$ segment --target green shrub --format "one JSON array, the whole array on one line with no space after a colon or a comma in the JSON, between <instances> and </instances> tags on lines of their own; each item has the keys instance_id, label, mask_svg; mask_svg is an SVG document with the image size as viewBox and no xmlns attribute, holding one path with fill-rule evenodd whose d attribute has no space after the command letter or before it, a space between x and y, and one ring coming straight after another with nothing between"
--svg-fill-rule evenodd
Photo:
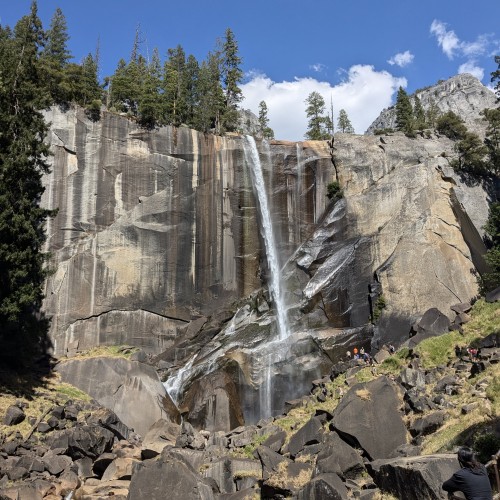
<instances>
[{"instance_id":1,"label":"green shrub","mask_svg":"<svg viewBox=\"0 0 500 500\"><path fill-rule=\"evenodd\" d=\"M342 190L338 181L332 181L334 182L330 182L327 186L327 194L326 194L329 199L335 202L343 197L343 190Z\"/></svg>"},{"instance_id":2,"label":"green shrub","mask_svg":"<svg viewBox=\"0 0 500 500\"><path fill-rule=\"evenodd\" d=\"M491 458L500 448L500 437L493 433L484 433L486 434L481 434L475 437L473 446L475 451L477 455L478 460L483 463L488 462Z\"/></svg>"},{"instance_id":3,"label":"green shrub","mask_svg":"<svg viewBox=\"0 0 500 500\"><path fill-rule=\"evenodd\" d=\"M373 309L372 316L373 314L372 321L376 323L379 319L381 315L382 311L387 305L386 301L383 295L379 295Z\"/></svg>"},{"instance_id":4,"label":"green shrub","mask_svg":"<svg viewBox=\"0 0 500 500\"><path fill-rule=\"evenodd\" d=\"M394 132L394 129L392 128L384 128L380 129L375 129L374 131L374 135L388 135Z\"/></svg>"}]
</instances>

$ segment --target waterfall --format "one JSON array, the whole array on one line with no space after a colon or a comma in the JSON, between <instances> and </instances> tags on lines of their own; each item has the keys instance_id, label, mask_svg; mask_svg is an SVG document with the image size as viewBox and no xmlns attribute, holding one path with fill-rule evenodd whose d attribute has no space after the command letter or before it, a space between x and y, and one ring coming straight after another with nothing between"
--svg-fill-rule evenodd
<instances>
[{"instance_id":1,"label":"waterfall","mask_svg":"<svg viewBox=\"0 0 500 500\"><path fill-rule=\"evenodd\" d=\"M197 355L193 355L186 365L180 368L174 375L169 377L163 384L167 392L174 404L178 407L180 402L179 397L181 391L184 383L191 374L191 369L194 361Z\"/></svg>"},{"instance_id":2,"label":"waterfall","mask_svg":"<svg viewBox=\"0 0 500 500\"><path fill-rule=\"evenodd\" d=\"M281 340L287 339L288 333L288 329L285 306L282 294L280 280L280 267L275 242L270 213L260 159L254 138L250 136L246 136L246 141L249 147L245 149L245 156L250 155L247 161L250 166L253 182L254 189L260 210L261 222L261 233L263 237L270 274L270 278L269 289L274 302L276 313L278 335Z\"/></svg>"}]
</instances>

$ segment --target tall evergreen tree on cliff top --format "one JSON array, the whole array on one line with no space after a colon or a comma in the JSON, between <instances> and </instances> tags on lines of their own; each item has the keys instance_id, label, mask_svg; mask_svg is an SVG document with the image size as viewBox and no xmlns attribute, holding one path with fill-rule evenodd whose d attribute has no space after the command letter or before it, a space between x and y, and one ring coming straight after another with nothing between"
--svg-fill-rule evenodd
<instances>
[{"instance_id":1,"label":"tall evergreen tree on cliff top","mask_svg":"<svg viewBox=\"0 0 500 500\"><path fill-rule=\"evenodd\" d=\"M351 123L345 110L341 109L339 112L339 114L337 126L340 132L353 134L354 133L354 129Z\"/></svg>"},{"instance_id":2,"label":"tall evergreen tree on cliff top","mask_svg":"<svg viewBox=\"0 0 500 500\"><path fill-rule=\"evenodd\" d=\"M396 129L403 132L410 137L414 137L414 119L413 108L410 99L405 90L401 87L399 87L396 104Z\"/></svg>"},{"instance_id":3,"label":"tall evergreen tree on cliff top","mask_svg":"<svg viewBox=\"0 0 500 500\"><path fill-rule=\"evenodd\" d=\"M325 108L325 102L322 96L318 92L314 91L307 98L305 102L307 105L306 110L306 114L309 120L308 123L308 129L305 135L305 138L311 140L328 140L330 136L329 130L334 129L329 116L324 116Z\"/></svg>"},{"instance_id":4,"label":"tall evergreen tree on cliff top","mask_svg":"<svg viewBox=\"0 0 500 500\"><path fill-rule=\"evenodd\" d=\"M221 51L221 74L225 99L225 107L222 118L222 126L225 131L232 131L236 130L238 123L238 104L242 101L243 97L242 92L238 85L243 80L243 72L240 67L242 61L238 53L238 44L231 29L227 28L225 34L225 38L222 44Z\"/></svg>"},{"instance_id":5,"label":"tall evergreen tree on cliff top","mask_svg":"<svg viewBox=\"0 0 500 500\"><path fill-rule=\"evenodd\" d=\"M269 120L267 115L268 109L264 100L259 103L259 114L258 118L260 131L260 133L264 139L274 139L274 131L269 126Z\"/></svg>"},{"instance_id":6,"label":"tall evergreen tree on cliff top","mask_svg":"<svg viewBox=\"0 0 500 500\"><path fill-rule=\"evenodd\" d=\"M43 334L36 328L38 324L33 313L37 311L43 298L42 287L46 274L44 270L44 257L42 247L45 237L43 224L51 212L40 207L39 202L44 189L41 180L42 174L48 171L47 157L49 152L44 141L48 128L39 109L46 106L48 102L38 86L40 80L38 55L43 37L42 27L37 14L37 6L33 2L30 15L24 17L16 24L13 36L3 31L0 41L0 120L0 277L0 339L4 347L30 335Z\"/></svg>"},{"instance_id":7,"label":"tall evergreen tree on cliff top","mask_svg":"<svg viewBox=\"0 0 500 500\"><path fill-rule=\"evenodd\" d=\"M52 18L49 30L46 31L46 37L45 44L41 53L40 59L43 69L46 74L42 80L46 86L54 102L60 104L71 101L72 97L68 92L65 83L65 70L68 65L71 55L67 47L67 43L69 39L66 20L63 13L60 8L57 8Z\"/></svg>"}]
</instances>

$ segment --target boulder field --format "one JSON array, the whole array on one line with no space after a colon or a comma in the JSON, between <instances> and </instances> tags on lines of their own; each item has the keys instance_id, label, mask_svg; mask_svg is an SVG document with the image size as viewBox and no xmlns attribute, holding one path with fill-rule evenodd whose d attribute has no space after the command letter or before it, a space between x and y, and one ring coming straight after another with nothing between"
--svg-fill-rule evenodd
<instances>
[{"instance_id":1,"label":"boulder field","mask_svg":"<svg viewBox=\"0 0 500 500\"><path fill-rule=\"evenodd\" d=\"M0 437L0 499L54 500L60 497L91 500L113 497L122 500L163 499L167 493L177 499L231 499L278 498L315 499L381 498L382 493L398 499L421 500L447 498L440 486L459 466L455 453L422 454L424 439L444 426L457 406L458 394L475 397L460 408L463 415L492 413L486 374L500 361L500 348L496 347L499 334L492 334L481 340L478 358L472 360L466 352L450 358L448 364L424 369L418 352L407 348L398 355L382 349L386 358L401 366L400 371L386 370L395 363L369 364L356 358L335 364L329 376L314 381L309 395L287 403L285 414L226 431L197 430L186 421L180 424L164 418L158 419L143 436L131 431L112 411L92 402L54 400L52 406L34 423L31 432L23 436L14 429L24 418L25 405L17 403L8 408L3 418L4 426L13 430Z\"/></svg>"}]
</instances>

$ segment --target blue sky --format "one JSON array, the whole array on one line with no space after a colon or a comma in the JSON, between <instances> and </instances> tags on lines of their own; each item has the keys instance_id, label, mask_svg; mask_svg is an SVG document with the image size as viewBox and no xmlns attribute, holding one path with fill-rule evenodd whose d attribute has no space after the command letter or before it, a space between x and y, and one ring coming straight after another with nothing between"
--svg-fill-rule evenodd
<instances>
[{"instance_id":1,"label":"blue sky","mask_svg":"<svg viewBox=\"0 0 500 500\"><path fill-rule=\"evenodd\" d=\"M500 0L480 0L473 2L462 0L378 0L312 0L308 2L295 0L256 0L245 2L224 0L177 2L162 0L84 0L38 0L39 14L47 29L55 7L60 7L66 16L70 38L69 48L77 62L95 49L98 37L100 41L102 77L112 74L120 57L128 60L137 25L140 25L143 42L140 50L147 56L157 46L163 58L169 48L181 44L187 54L194 54L200 62L215 45L215 41L229 26L236 36L246 78L242 87L245 97L242 107L257 111L259 101L266 100L271 124L278 139L301 140L307 127L304 100L311 91L319 91L329 105L332 98L335 116L344 107L358 133L362 133L383 108L393 103L400 84L410 92L462 72L471 72L488 86L491 72L496 69L493 57L500 54ZM29 12L30 0L0 0L0 24L13 26L22 15Z\"/></svg>"}]
</instances>

